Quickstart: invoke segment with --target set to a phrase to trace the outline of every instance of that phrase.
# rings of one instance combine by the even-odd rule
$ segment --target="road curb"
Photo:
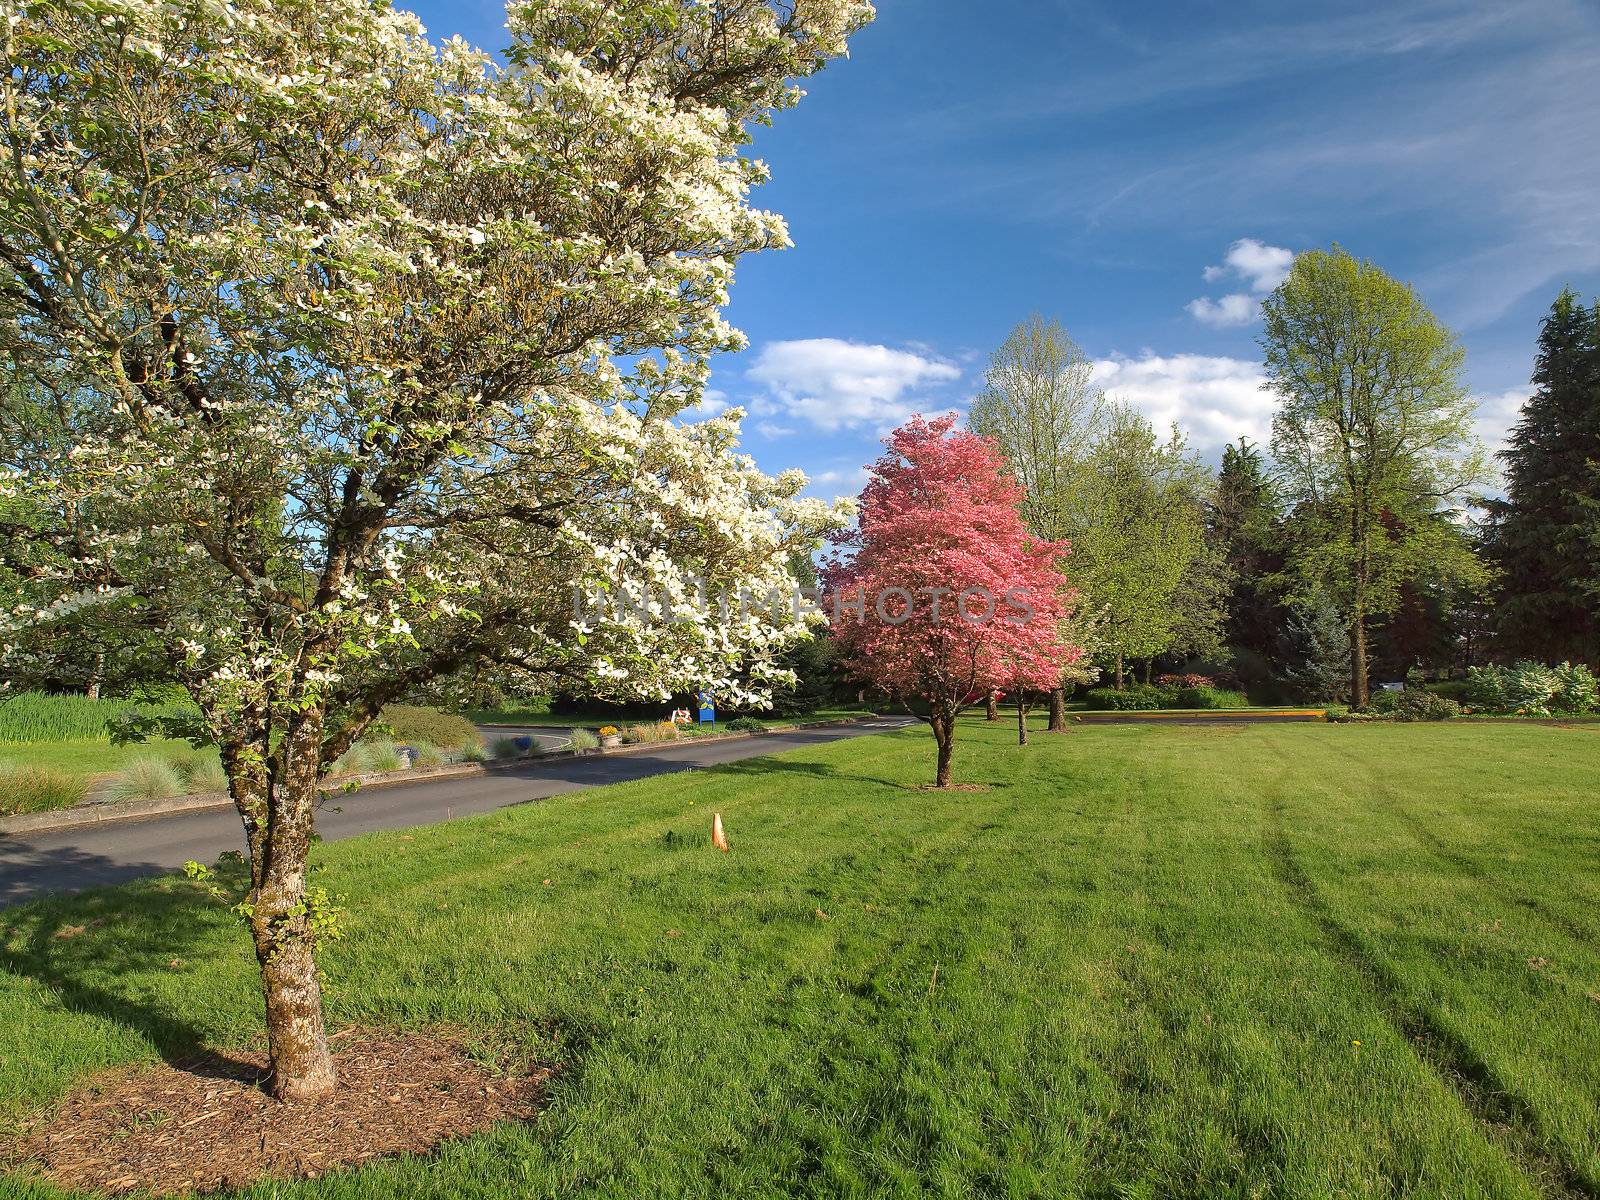
[[[862,717],[790,724],[753,732],[722,733],[667,742],[642,743],[601,750],[558,750],[506,763],[464,763],[442,767],[348,776],[329,784],[326,790],[336,796],[349,783],[356,783],[361,790],[366,790],[504,772],[555,759],[629,754],[720,741],[741,740],[806,729],[853,725],[880,718],[873,713]],[[92,803],[71,808],[0,817],[0,838],[22,834],[46,832],[124,821],[141,820],[184,813],[233,808],[232,801],[227,792],[212,792],[165,799]]]

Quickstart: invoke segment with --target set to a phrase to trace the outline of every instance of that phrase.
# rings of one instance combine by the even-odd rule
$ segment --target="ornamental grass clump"
[[[151,756],[136,758],[128,763],[108,789],[108,794],[117,801],[154,800],[173,798],[186,793],[185,781],[176,766],[167,759]]]

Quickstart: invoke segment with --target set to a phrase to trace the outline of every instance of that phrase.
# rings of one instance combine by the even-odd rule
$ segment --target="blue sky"
[[[1591,0],[1292,5],[1244,2],[1111,4],[1024,0],[881,0],[878,19],[753,146],[774,174],[755,200],[786,215],[796,248],[742,261],[729,316],[750,337],[750,349],[716,365],[717,401],[747,406],[746,445],[768,470],[797,465],[814,475],[816,493],[854,492],[883,432],[908,414],[961,408],[981,384],[983,361],[1013,325],[1035,311],[1058,318],[1097,363],[1105,386],[1163,423],[1177,419],[1208,459],[1239,433],[1265,438],[1273,401],[1259,389],[1257,298],[1279,278],[1291,252],[1338,242],[1413,284],[1466,345],[1468,382],[1483,401],[1481,432],[1494,443],[1526,394],[1538,321],[1562,283],[1600,293],[1600,5]],[[434,36],[457,33],[491,50],[504,44],[500,4],[414,3]]]

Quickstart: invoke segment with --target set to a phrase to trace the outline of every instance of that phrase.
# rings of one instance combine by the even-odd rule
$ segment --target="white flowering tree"
[[[742,344],[720,314],[738,255],[788,242],[782,219],[747,203],[764,167],[741,154],[750,127],[797,100],[796,80],[818,69],[872,13],[859,0],[541,0],[509,8],[512,45],[500,66],[459,41],[431,43],[413,16],[367,0],[14,0],[6,4],[0,191],[0,343],[35,411],[51,413],[49,436],[14,439],[0,509],[7,555],[6,651],[20,664],[41,636],[92,606],[116,606],[199,702],[204,734],[218,745],[249,845],[248,920],[261,970],[276,1096],[312,1097],[333,1087],[313,948],[327,917],[305,866],[322,775],[390,699],[479,661],[568,676],[609,694],[657,695],[703,683],[739,701],[805,624],[777,608],[718,609],[719,595],[787,586],[786,558],[838,523],[839,513],[800,497],[797,473],[769,479],[736,451],[736,418],[683,424],[673,416],[701,396],[710,355]],[[630,594],[636,602],[575,619],[574,588]]]

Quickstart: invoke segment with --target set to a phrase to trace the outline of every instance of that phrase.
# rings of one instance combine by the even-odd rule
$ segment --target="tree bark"
[[[997,701],[993,692],[991,691],[988,696],[986,704],[986,721],[997,721],[999,716]]]
[[[319,786],[318,773],[323,728],[320,712],[303,716],[285,735],[280,771],[270,778],[268,803],[253,808],[266,814],[266,825],[253,842],[250,928],[261,975],[271,1069],[270,1093],[281,1100],[310,1099],[333,1091],[336,1077],[326,1037],[319,977],[314,955],[314,935],[307,903],[307,863]],[[235,798],[243,814],[248,807],[236,788]]]
[[[1352,622],[1351,635],[1351,707],[1364,710],[1369,704],[1367,653],[1367,637],[1364,616],[1358,613]]]
[[[1119,651],[1116,656],[1114,674],[1114,682],[1115,690],[1119,691],[1124,690],[1125,678],[1125,667],[1123,654]]]
[[[1142,668],[1142,682],[1145,686],[1149,686],[1151,682],[1153,667],[1153,659],[1147,658],[1143,661]]]
[[[948,788],[951,783],[951,768],[954,734],[953,722],[937,715],[931,722],[938,748],[935,786],[939,788]]]
[[[1018,689],[1016,702],[1018,726],[1018,745],[1028,745],[1028,734],[1026,716],[1028,711],[1025,699],[1025,693],[1022,689]]]
[[[1049,715],[1048,732],[1065,732],[1067,728],[1065,717],[1065,689],[1060,686],[1051,690],[1049,698]]]

